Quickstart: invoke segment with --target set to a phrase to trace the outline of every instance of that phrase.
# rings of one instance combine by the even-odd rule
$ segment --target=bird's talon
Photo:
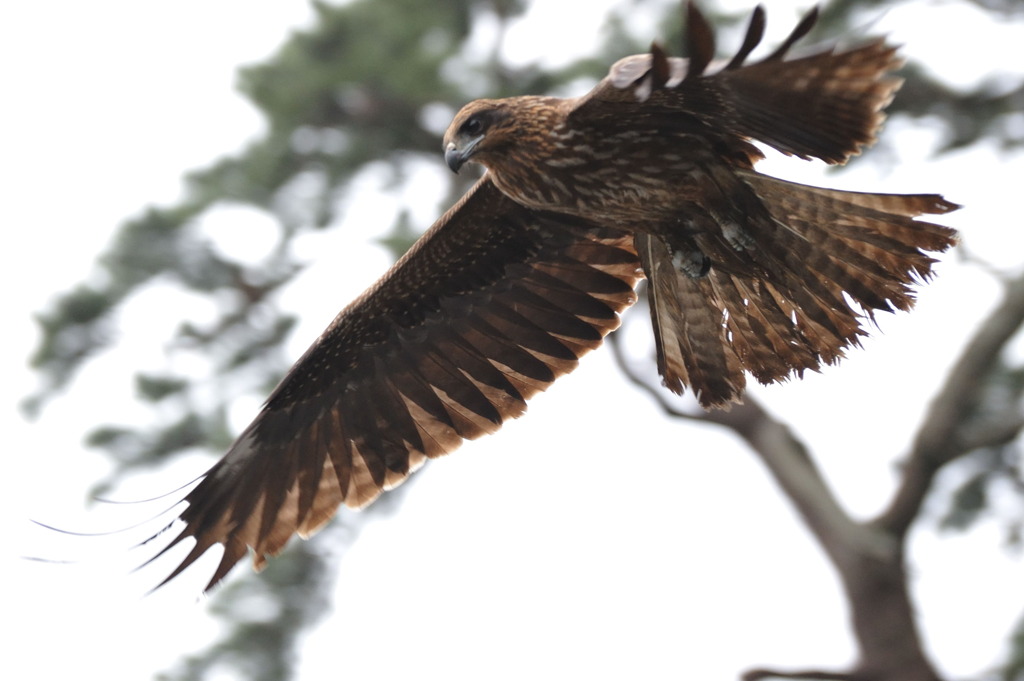
[[[702,278],[710,271],[711,265],[711,259],[703,253],[696,250],[688,251],[676,250],[673,254],[672,258],[673,266],[680,272],[694,279]]]
[[[742,226],[734,222],[726,222],[722,224],[722,233],[727,242],[734,250],[739,251],[751,250],[755,245],[755,240]]]

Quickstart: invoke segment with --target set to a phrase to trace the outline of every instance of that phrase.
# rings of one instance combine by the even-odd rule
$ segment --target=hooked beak
[[[458,173],[465,160],[464,156],[457,148],[454,142],[450,142],[447,146],[444,153],[445,162],[454,173]]]
[[[445,149],[444,155],[445,161],[448,166],[453,172],[458,173],[463,164],[472,156],[476,147],[483,138],[483,134],[468,143],[464,148],[460,149],[455,142],[449,142]]]

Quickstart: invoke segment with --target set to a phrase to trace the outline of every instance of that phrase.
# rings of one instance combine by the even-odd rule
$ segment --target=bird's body
[[[598,126],[586,121],[573,122],[570,115],[577,100],[528,96],[499,100],[478,100],[463,116],[479,111],[498,111],[506,114],[507,128],[502,130],[502,138],[510,140],[481,156],[479,162],[487,164],[490,179],[503,194],[532,209],[553,211],[604,224],[614,224],[626,232],[651,228],[651,211],[658,212],[665,221],[679,216],[686,201],[697,198],[693,178],[699,171],[698,159],[707,146],[706,139],[683,131],[676,131],[650,120],[630,121]],[[519,121],[528,121],[530,125],[515,125]]]
[[[937,195],[863,194],[798,185],[759,174],[753,168],[762,155],[752,138],[795,156],[840,164],[874,140],[885,107],[900,83],[887,74],[899,65],[894,49],[879,39],[846,51],[827,50],[788,60],[787,51],[814,23],[812,12],[773,55],[749,65],[744,61],[760,40],[765,16],[758,7],[738,55],[709,73],[714,40],[702,15],[689,5],[690,60],[668,58],[660,49],[621,60],[592,92],[575,100],[529,96],[471,102],[459,112],[444,138],[445,160],[454,171],[468,161],[486,165],[487,173],[384,277],[342,312],[282,381],[253,422],[185,500],[184,528],[169,545],[194,537],[197,543],[168,580],[218,542],[226,548],[211,586],[252,548],[258,566],[297,533],[307,535],[328,520],[340,504],[361,507],[403,480],[428,458],[439,456],[523,413],[528,398],[574,368],[579,357],[598,346],[634,300],[637,281],[646,277],[660,372],[667,387],[679,393],[688,385],[705,408],[725,407],[741,398],[747,372],[766,384],[836,361],[863,334],[862,321],[875,310],[909,309],[914,281],[929,276],[933,261],[926,251],[943,251],[956,241],[953,230],[913,218],[956,208]]]

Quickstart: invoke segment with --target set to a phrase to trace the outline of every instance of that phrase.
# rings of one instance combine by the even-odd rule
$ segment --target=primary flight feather
[[[746,372],[765,384],[835,361],[864,334],[863,321],[873,310],[910,309],[913,283],[930,276],[934,253],[955,244],[954,230],[913,218],[957,208],[938,196],[855,193],[789,183],[754,171],[761,154],[752,139],[791,155],[842,164],[873,141],[900,80],[889,74],[900,65],[895,48],[878,39],[843,51],[829,49],[790,58],[789,49],[814,25],[816,10],[807,15],[779,48],[763,60],[745,63],[764,33],[764,11],[755,8],[742,47],[730,61],[714,65],[714,35],[695,5],[689,4],[686,37],[690,59],[670,58],[656,44],[650,53],[624,58],[589,94],[573,99],[529,96],[471,102],[458,113],[443,139],[445,162],[456,172],[467,162],[484,165],[488,171],[381,279],[341,312],[283,379],[249,427],[185,498],[184,527],[161,553],[189,538],[196,542],[167,582],[218,543],[224,553],[207,587],[212,587],[251,550],[258,568],[296,533],[306,537],[331,518],[341,504],[359,508],[400,483],[427,459],[440,456],[524,413],[527,399],[576,367],[578,359],[619,325],[619,314],[636,301],[635,285],[646,278],[660,374],[670,391],[690,388],[704,408],[724,408],[742,398]]]

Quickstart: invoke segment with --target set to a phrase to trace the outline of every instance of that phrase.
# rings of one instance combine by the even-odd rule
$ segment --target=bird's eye
[[[482,133],[484,125],[482,121],[479,117],[475,116],[466,121],[466,122],[463,126],[463,132],[472,136],[476,136]]]

